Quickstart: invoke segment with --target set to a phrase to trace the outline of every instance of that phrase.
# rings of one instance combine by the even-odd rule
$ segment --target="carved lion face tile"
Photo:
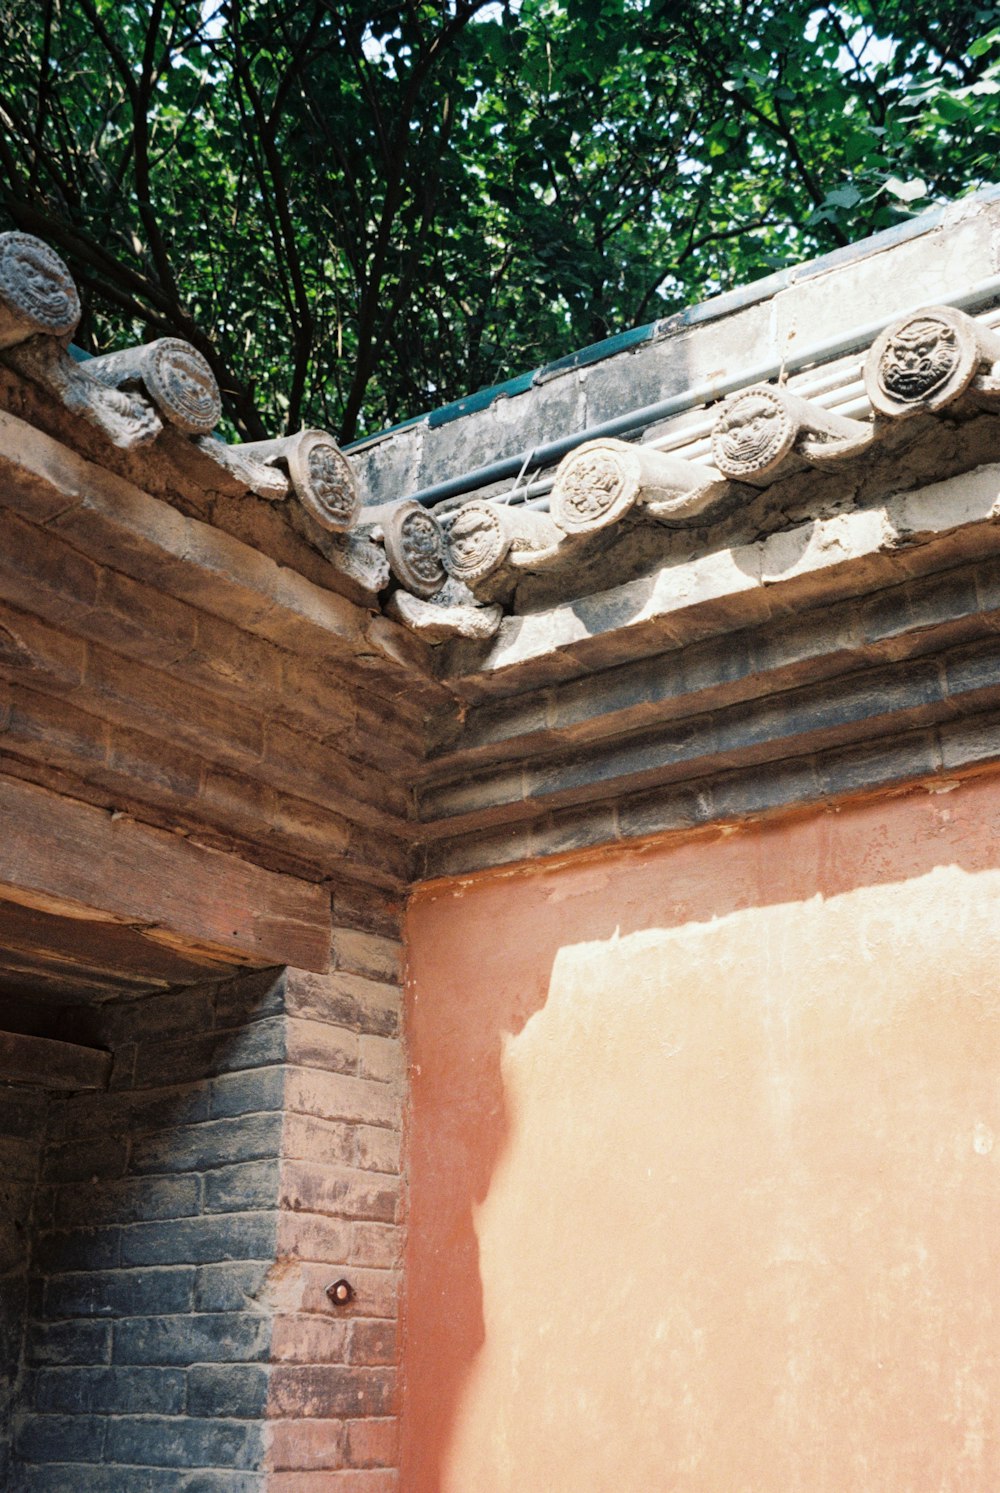
[[[879,363],[879,375],[882,385],[893,398],[908,401],[923,399],[939,388],[954,372],[960,354],[954,328],[933,318],[917,317],[896,330],[887,343]]]
[[[468,584],[485,577],[500,564],[506,552],[506,545],[499,515],[493,506],[480,500],[473,500],[458,511],[447,537],[446,564],[450,573]]]
[[[149,345],[144,363],[143,376],[147,388],[157,405],[171,423],[190,433],[206,433],[214,429],[221,416],[221,398],[216,380],[207,361],[193,346],[179,339],[163,338]]]
[[[975,328],[963,314],[949,307],[933,307],[906,317],[890,325],[873,344],[865,365],[865,383],[873,407],[882,414],[897,416],[938,409],[960,396],[971,381],[980,360]]]
[[[60,257],[43,242],[31,235],[18,232],[0,233],[0,295],[17,317],[33,327],[37,332],[68,339],[79,323],[81,311],[78,293],[70,273]]]

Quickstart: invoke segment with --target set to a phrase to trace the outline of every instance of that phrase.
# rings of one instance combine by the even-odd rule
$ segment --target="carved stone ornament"
[[[318,537],[316,545],[335,569],[352,579],[366,591],[376,594],[386,589],[391,580],[389,564],[383,546],[374,541],[371,531],[355,529],[345,534],[331,534]]]
[[[938,306],[910,314],[888,326],[874,342],[865,364],[865,384],[872,406],[879,414],[894,417],[939,410],[963,395],[979,371],[989,371],[1000,358],[1000,335],[955,308]]]
[[[520,505],[503,508],[501,522],[510,541],[506,559],[508,564],[515,569],[534,570],[548,569],[559,562],[566,550],[566,537],[557,527],[549,514]]]
[[[593,533],[615,523],[637,505],[646,505],[652,516],[675,522],[692,521],[719,497],[721,485],[714,473],[677,457],[646,447],[610,439],[587,442],[565,458],[557,470],[551,497],[552,518],[562,532],[579,535]]]
[[[277,501],[288,497],[289,481],[284,472],[250,454],[256,448],[248,445],[230,445],[210,434],[194,438],[194,447],[227,473],[234,481],[268,501]]]
[[[557,470],[550,500],[552,516],[558,527],[566,533],[590,533],[615,523],[633,506],[638,496],[634,459],[630,460],[630,448],[621,441],[593,441],[583,445],[564,459]]]
[[[402,590],[396,590],[384,606],[386,613],[433,644],[449,641],[456,638],[484,641],[496,636],[502,619],[502,608],[498,605],[475,605],[470,595],[466,603],[427,601]]]
[[[796,431],[795,423],[785,405],[769,387],[758,387],[737,394],[726,401],[713,429],[712,436],[713,456],[721,472],[738,479],[759,475],[775,466],[793,449]]]
[[[457,511],[446,534],[445,565],[450,574],[473,588],[507,564],[516,569],[543,568],[556,560],[563,536],[547,514],[518,505],[503,505],[475,498]]]
[[[88,372],[110,387],[144,387],[165,419],[174,426],[190,434],[204,434],[214,429],[220,419],[222,410],[220,393],[214,374],[204,357],[187,342],[174,338],[163,338],[152,342],[94,358],[87,363]]]
[[[836,414],[775,386],[758,384],[727,398],[712,431],[713,458],[720,471],[728,478],[753,483],[768,479],[793,454],[815,463],[840,459],[864,449],[872,440],[872,426]]]
[[[18,232],[0,232],[0,348],[7,348],[39,334],[45,334],[67,342],[80,321],[81,308],[75,283],[62,259],[41,240],[31,235]]]
[[[469,585],[491,574],[502,564],[510,544],[501,523],[499,505],[480,500],[473,500],[459,509],[448,530],[445,554],[445,562],[448,572]]]
[[[53,337],[40,336],[7,348],[4,355],[6,361],[24,375],[42,386],[68,410],[93,424],[117,447],[128,450],[153,441],[163,430],[162,423],[151,405],[143,398],[105,385],[90,375],[85,364],[78,364]]]
[[[357,520],[361,504],[360,495],[350,463],[327,433],[316,430],[304,430],[293,442],[288,453],[288,467],[294,489],[301,503],[325,529],[343,533],[350,529]]]
[[[307,429],[289,436],[262,442],[248,443],[239,448],[250,458],[269,467],[279,463],[287,467],[293,489],[303,507],[324,528],[335,533],[345,533],[354,525],[360,512],[361,498],[350,464],[329,434],[319,430]]]
[[[444,562],[445,538],[439,521],[418,503],[408,500],[397,505],[382,524],[384,545],[393,573],[405,588],[415,596],[426,599],[440,591],[448,578]]]

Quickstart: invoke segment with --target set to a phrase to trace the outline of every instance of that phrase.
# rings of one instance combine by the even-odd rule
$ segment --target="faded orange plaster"
[[[641,1493],[657,1489],[725,1493],[911,1493],[917,1489],[991,1493],[1000,1485],[996,1138],[1000,1133],[1000,785],[990,777],[940,797],[920,793],[687,845],[658,844],[421,889],[409,910],[408,1034],[413,1075],[408,1147],[410,1206],[402,1484],[409,1493]]]

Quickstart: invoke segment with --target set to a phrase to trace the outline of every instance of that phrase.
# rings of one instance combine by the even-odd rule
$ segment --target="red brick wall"
[[[330,975],[287,973],[287,1056],[277,1249],[269,1296],[274,1309],[269,1400],[268,1493],[387,1493],[398,1488],[397,1365],[402,1238],[400,1158],[404,1073],[400,1026],[400,944],[382,934],[340,931],[334,934],[335,970]],[[325,1288],[343,1277],[355,1293],[346,1307],[332,1305]]]

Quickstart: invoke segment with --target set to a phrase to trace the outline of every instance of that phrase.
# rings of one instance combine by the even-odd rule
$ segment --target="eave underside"
[[[946,421],[913,422],[904,463],[879,457],[863,472],[846,470],[839,497],[828,478],[795,477],[781,523],[690,556],[679,553],[610,589],[507,618],[496,641],[428,649],[376,616],[132,485],[9,415],[0,426],[6,538],[0,560],[1,788],[9,823],[20,827],[0,855],[0,938],[10,950],[0,971],[0,994],[84,1000],[119,988],[118,968],[134,989],[157,988],[229,965],[322,967],[337,902],[377,932],[415,881],[669,832],[688,834],[877,789],[939,784],[994,763],[1000,705],[1000,468],[994,464],[1000,416],[969,407]],[[805,518],[812,483],[822,494],[822,517]],[[102,921],[109,939],[98,957],[93,933]],[[60,841],[78,847],[76,858],[50,851]]]

